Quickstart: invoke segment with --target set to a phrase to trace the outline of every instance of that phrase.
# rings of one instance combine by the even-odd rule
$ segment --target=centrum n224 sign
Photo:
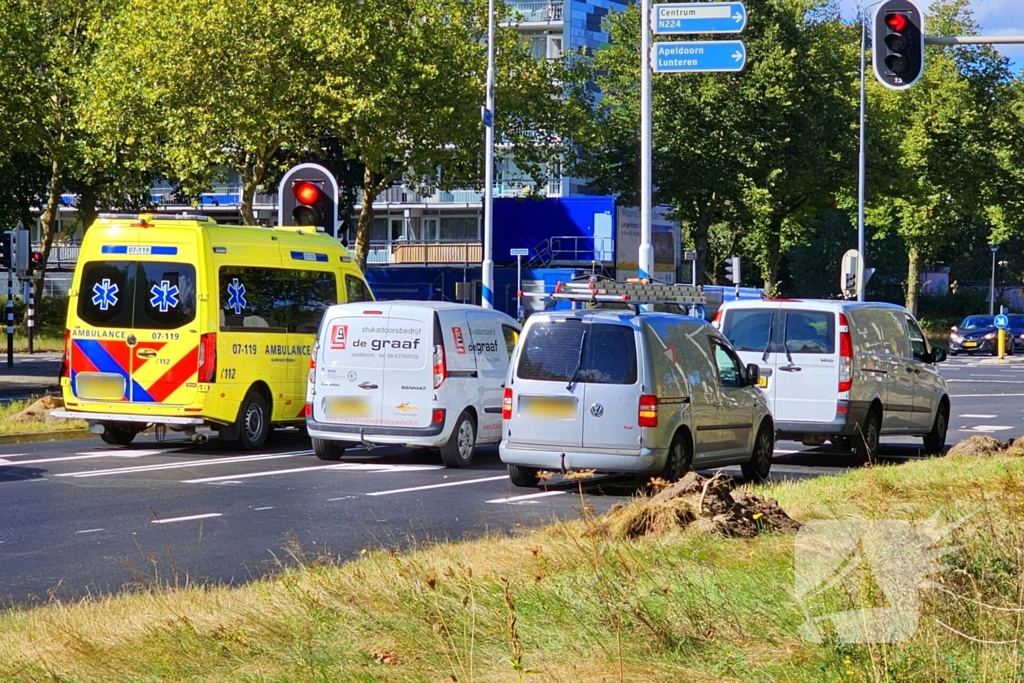
[[[711,33],[741,33],[747,24],[747,14],[744,4],[739,2],[713,2],[711,3],[676,3],[655,5],[650,19],[652,32],[656,35],[706,34]]]

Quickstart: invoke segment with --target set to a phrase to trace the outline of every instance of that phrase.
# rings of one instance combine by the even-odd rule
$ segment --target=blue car
[[[960,324],[951,328],[949,343],[949,355],[961,353],[972,355],[976,353],[998,355],[998,331],[994,324],[994,316],[986,315],[972,315],[966,317]],[[1009,315],[1009,325],[1005,347],[1005,353],[1011,355],[1017,352],[1024,352],[1024,315]]]

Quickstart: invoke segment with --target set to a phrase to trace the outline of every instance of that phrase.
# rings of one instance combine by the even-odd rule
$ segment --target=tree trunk
[[[377,195],[377,184],[374,172],[367,167],[364,171],[363,184],[363,194],[361,210],[358,219],[355,246],[355,261],[361,271],[365,272],[370,244],[370,233],[374,215],[373,202]]]
[[[920,256],[918,248],[913,245],[908,245],[908,269],[907,284],[906,307],[916,318],[919,295],[920,281]]]
[[[715,273],[712,267],[709,271],[708,266],[712,261],[709,257],[709,242],[708,227],[702,215],[692,226],[692,235],[696,256],[696,269],[698,282],[695,284],[715,283]]]
[[[253,211],[253,204],[255,192],[259,183],[256,172],[255,174],[243,176],[242,181],[243,181],[240,205],[240,214],[244,225],[248,225],[253,226],[257,224]]]
[[[40,220],[42,235],[42,259],[40,271],[34,285],[34,297],[37,306],[40,302],[44,284],[45,270],[53,244],[60,199],[60,190],[63,182],[64,170],[63,165],[59,159],[53,159],[51,165],[51,178],[49,184],[49,192],[46,205],[41,215]]]
[[[781,245],[781,232],[782,228],[781,221],[773,218],[769,226],[769,233],[768,237],[766,270],[764,274],[764,293],[766,297],[770,297],[775,294],[774,290],[778,279],[778,274],[782,258]]]
[[[82,236],[88,230],[98,217],[97,204],[98,203],[96,189],[90,184],[86,184],[81,189],[78,200],[77,209],[78,219],[82,228]]]

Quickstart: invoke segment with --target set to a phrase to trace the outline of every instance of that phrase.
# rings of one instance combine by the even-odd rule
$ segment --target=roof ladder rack
[[[656,304],[670,304],[683,306],[696,305],[705,305],[707,301],[702,287],[690,285],[673,285],[642,280],[622,283],[616,282],[591,280],[586,282],[558,282],[552,298],[558,300],[589,302],[623,303],[633,305]]]

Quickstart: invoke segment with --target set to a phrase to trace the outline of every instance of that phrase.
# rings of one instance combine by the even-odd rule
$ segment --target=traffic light
[[[337,183],[333,175],[325,168],[317,164],[301,164],[287,171],[279,187],[279,223],[283,225],[304,226],[318,226],[335,238],[338,223],[337,218]]]
[[[41,251],[31,251],[26,270],[26,275],[31,276],[42,271],[43,269],[43,262],[42,257],[43,255]]]
[[[913,0],[886,0],[876,11],[874,24],[873,65],[877,79],[886,87],[896,90],[906,90],[919,80],[923,72],[925,55],[924,48],[924,15]]]
[[[12,266],[12,253],[11,232],[0,233],[0,270],[9,270]]]
[[[737,285],[741,283],[740,257],[736,256],[733,256],[726,259],[725,263],[726,277],[729,282]]]

